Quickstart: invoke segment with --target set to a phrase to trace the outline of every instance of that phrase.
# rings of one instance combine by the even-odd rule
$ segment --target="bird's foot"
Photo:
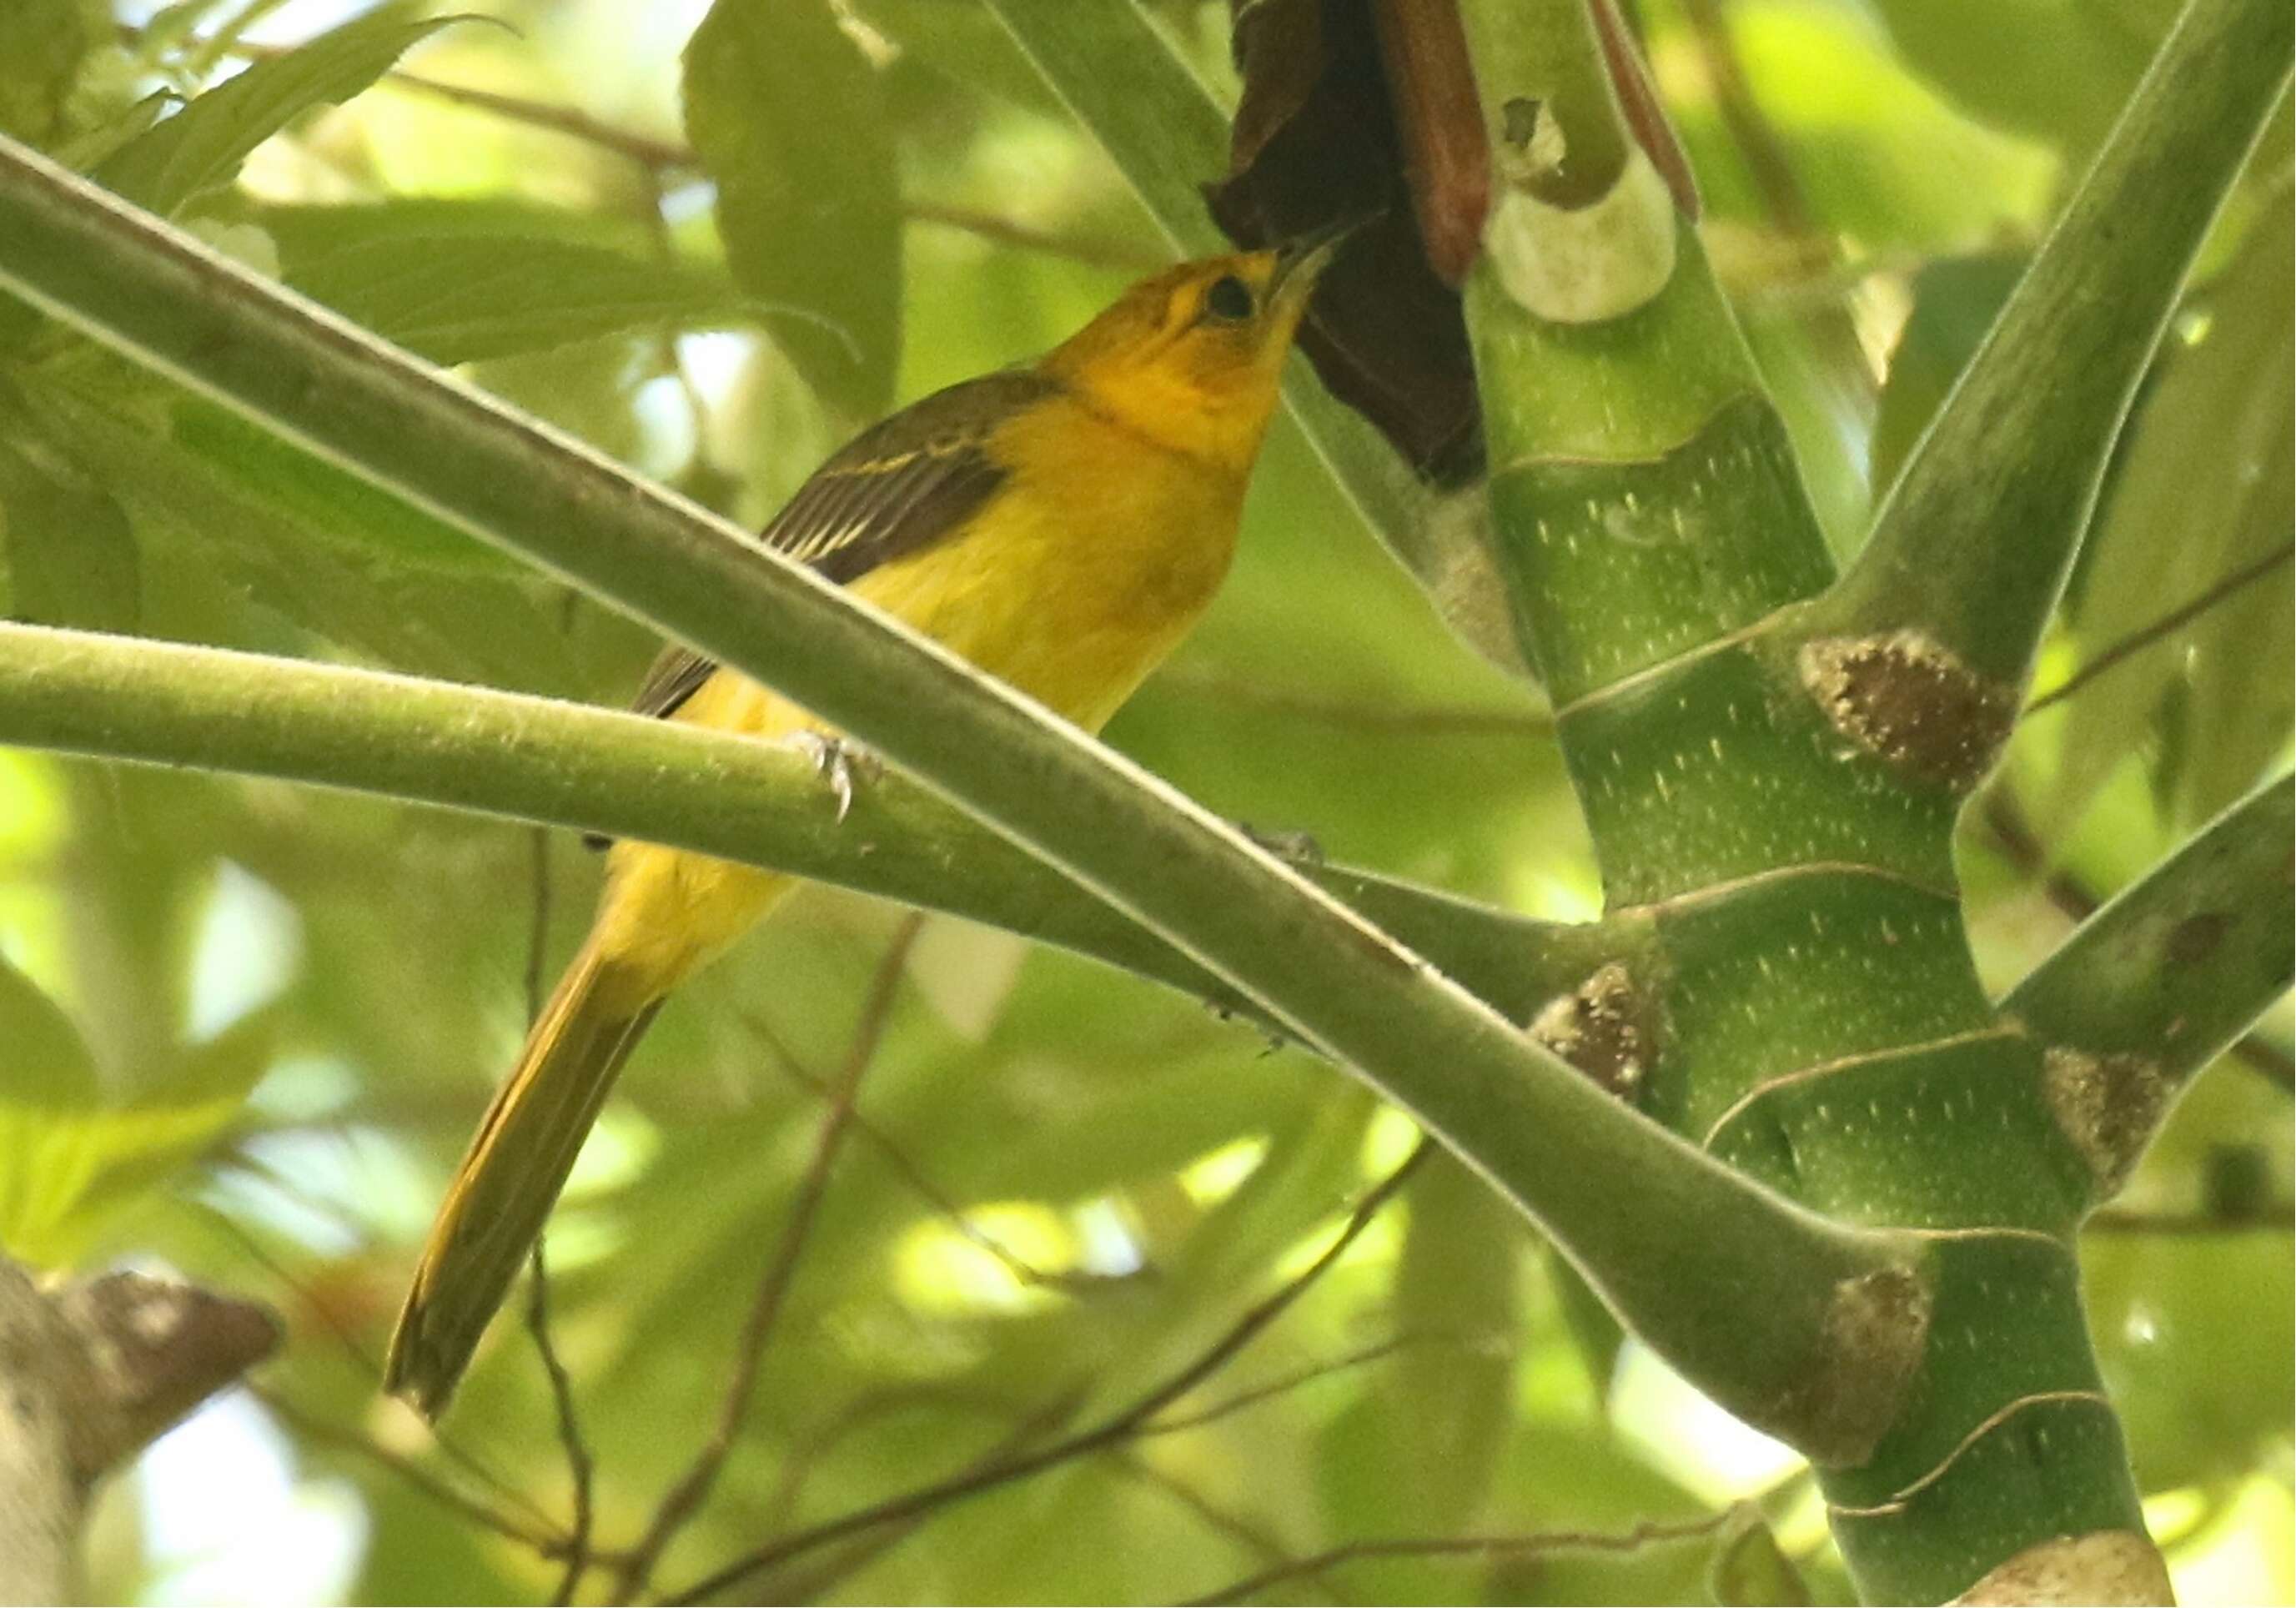
[[[1314,835],[1306,832],[1264,832],[1255,829],[1249,822],[1236,821],[1235,829],[1258,846],[1279,858],[1294,864],[1320,866],[1325,863],[1325,855]]]
[[[836,800],[836,820],[841,824],[848,816],[855,793],[857,779],[873,780],[882,773],[882,762],[872,751],[850,740],[805,729],[794,734],[791,742],[809,757],[817,773],[824,779]]]

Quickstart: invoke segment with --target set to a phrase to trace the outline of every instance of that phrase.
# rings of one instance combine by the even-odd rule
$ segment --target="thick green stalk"
[[[2186,1085],[2289,989],[2296,966],[2296,876],[2292,876],[2291,834],[2296,834],[2296,783],[2285,775],[2251,793],[2094,915],[2005,998],[2002,1008],[2046,1046],[2044,1090],[2069,1140],[2088,1163],[2095,1179],[2092,1205],[2108,1200],[2139,1160]]]
[[[1617,1007],[1657,1024],[1643,1106],[1705,1149],[1829,1217],[1929,1236],[1931,1318],[1916,1386],[1871,1456],[1819,1469],[1837,1536],[1862,1590],[1875,1601],[1933,1601],[2047,1563],[2085,1592],[2167,1590],[2082,1322],[2071,1238],[2094,1185],[2047,1095],[2046,1046],[1996,1010],[1971,965],[1950,850],[1961,800],[1991,761],[2014,701],[1963,662],[1959,640],[1910,637],[1899,627],[2030,612],[2009,663],[2016,675],[2055,593],[2082,508],[2049,506],[2070,529],[2033,577],[2035,471],[1992,408],[1997,379],[1956,398],[1931,436],[1964,455],[1943,484],[1968,493],[1945,544],[1827,589],[1831,570],[1777,423],[1698,248],[1631,147],[1610,190],[1558,208],[1539,187],[1557,153],[1621,142],[1584,126],[1608,112],[1579,94],[1596,46],[1571,8],[1464,0],[1502,187],[1468,300],[1492,448],[1496,555],[1557,701],[1557,731],[1603,866],[1613,923],[1646,923],[1651,939],[1615,980]],[[2141,364],[2196,240],[2287,67],[2286,15],[2262,20],[2253,0],[2195,0],[2196,13],[2091,185],[2027,303],[2064,315],[2095,278],[2074,257],[2094,248],[2103,264],[2151,263],[2151,279],[2116,285],[2135,305],[2089,323],[2142,325]],[[2095,329],[2057,351],[2013,325],[2005,340],[2026,418],[2103,387],[2111,406],[2088,408],[2092,477],[2135,370],[2098,381]],[[2083,237],[2081,218],[2118,218],[2125,238],[2149,233],[2157,205],[2179,241],[2164,253]],[[2242,47],[2272,58],[2234,71],[2209,32],[2244,4]]]
[[[1991,741],[1997,745],[2080,542],[2109,454],[2197,250],[2291,73],[2292,12],[2283,0],[2205,0],[2186,7],[2094,165],[1883,504],[1872,537],[1816,618],[1828,635],[1879,639],[1902,631],[1940,650],[1998,692]]]
[[[1251,1008],[1232,988],[1067,879],[904,777],[885,774],[857,788],[843,820],[811,757],[795,749],[579,704],[374,671],[99,634],[0,623],[0,742],[105,759],[268,777],[674,845],[948,912],[1101,959],[1234,1011]],[[1599,926],[1539,923],[1371,874],[1311,865],[1301,869],[1512,1017],[1525,1017],[1611,956],[1620,941]]]
[[[1203,184],[1229,168],[1229,117],[1135,0],[1081,6],[1073,0],[985,0],[1050,87],[1114,160],[1159,227],[1184,255],[1206,255],[1231,250],[1213,224],[1203,200]],[[1487,604],[1489,588],[1463,578],[1482,576],[1487,507],[1479,496],[1439,496],[1418,480],[1368,423],[1326,393],[1296,364],[1284,398],[1307,439],[1376,535],[1417,578],[1462,637],[1509,669],[1518,664],[1504,619]]]
[[[1619,1104],[1415,954],[1158,780],[752,538],[252,275],[15,144],[0,140],[0,280],[43,308],[476,536],[536,562],[795,699],[1062,869],[1226,980],[1287,1030],[1394,1098],[1547,1227],[1640,1333],[1713,1393],[1756,1423],[1855,1456],[1885,1420],[1920,1327],[1912,1242],[1824,1221],[1701,1154]],[[1844,1324],[1886,1327],[1888,1345],[1843,1348]]]

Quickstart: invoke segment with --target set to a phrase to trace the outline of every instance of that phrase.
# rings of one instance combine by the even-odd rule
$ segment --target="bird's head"
[[[1092,406],[1157,443],[1240,474],[1250,471],[1276,402],[1283,366],[1315,283],[1341,242],[1332,234],[1291,248],[1213,258],[1182,264],[1141,282],[1042,361],[1041,368],[1074,386]]]

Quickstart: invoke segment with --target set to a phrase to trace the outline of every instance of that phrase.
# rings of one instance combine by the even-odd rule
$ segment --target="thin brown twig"
[[[760,1282],[743,1329],[717,1425],[683,1475],[665,1494],[646,1530],[617,1577],[613,1595],[618,1601],[635,1601],[650,1587],[652,1570],[676,1533],[698,1510],[718,1477],[749,1411],[767,1346],[776,1325],[851,1119],[857,1090],[887,1029],[906,959],[924,923],[922,915],[910,915],[898,925],[877,968],[828,1109],[822,1120],[810,1161],[793,1198],[788,1222]]]
[[[778,1586],[768,1600],[794,1604],[811,1603],[877,1561],[914,1534],[931,1514],[919,1514],[900,1523],[857,1538],[856,1542],[808,1574]],[[1009,1432],[968,1466],[974,1469],[992,1468],[1071,1417],[1089,1393],[1079,1386],[1055,1397],[1028,1415]]]
[[[230,1214],[210,1209],[212,1220],[232,1236],[243,1253],[295,1297],[299,1309],[312,1312],[332,1335],[356,1370],[369,1385],[379,1387],[382,1371],[379,1360],[335,1315],[333,1307],[258,1243]],[[433,1425],[431,1433],[441,1456],[464,1471],[497,1497],[523,1510],[537,1524],[549,1525],[552,1522],[537,1503],[457,1440]],[[230,1153],[231,1164],[259,1178],[295,1203],[332,1220],[348,1234],[357,1235],[359,1227],[339,1203],[317,1197],[260,1158],[240,1149]]]
[[[433,1501],[484,1529],[529,1546],[545,1557],[556,1557],[562,1552],[563,1539],[546,1530],[532,1527],[450,1486],[414,1461],[398,1456],[352,1430],[328,1423],[261,1384],[251,1383],[247,1387],[255,1398],[306,1440],[340,1449],[390,1472]]]
[[[1718,0],[1684,0],[1684,8],[1722,118],[1740,152],[1774,225],[1789,238],[1814,244],[1819,260],[1832,258],[1833,247],[1823,240],[1805,193],[1781,141],[1763,112],[1742,67],[1734,37]]]
[[[1280,1540],[1243,1517],[1218,1505],[1186,1481],[1132,1452],[1118,1451],[1111,1456],[1112,1464],[1138,1481],[1163,1493],[1213,1531],[1226,1538],[1271,1568],[1289,1568],[1300,1561]],[[1349,1593],[1327,1575],[1313,1571],[1310,1575],[1336,1603],[1346,1604],[1352,1600]]]
[[[1050,232],[996,213],[951,204],[911,199],[901,203],[903,213],[910,221],[955,230],[998,243],[1065,258],[1084,265],[1135,274],[1149,272],[1168,265],[1169,258],[1147,248],[1111,240],[1082,239]]]
[[[1351,1562],[1383,1558],[1464,1557],[1505,1557],[1565,1550],[1632,1552],[1655,1542],[1693,1538],[1714,1533],[1734,1510],[1727,1508],[1702,1519],[1676,1523],[1642,1522],[1623,1534],[1566,1531],[1512,1535],[1376,1539],[1347,1544],[1265,1571],[1185,1602],[1185,1608],[1239,1602],[1281,1583]]]
[[[2282,546],[2229,573],[2191,600],[2122,636],[2094,656],[2063,683],[2027,702],[2022,714],[2028,716],[2065,701],[2134,655],[2218,606],[2296,556],[2296,548]]]
[[[857,1107],[850,1118],[854,1131],[875,1148],[906,1185],[944,1217],[960,1235],[997,1261],[1019,1284],[1073,1292],[1140,1278],[1142,1272],[1111,1276],[1081,1272],[1054,1274],[1037,1268],[973,1222],[955,1199],[931,1178],[896,1138]],[[832,1091],[824,1080],[806,1066],[768,1023],[753,1013],[743,1013],[742,1021],[765,1046],[786,1077],[821,1099],[832,1098]]]
[[[701,166],[695,152],[681,143],[660,139],[613,125],[572,106],[511,95],[474,86],[453,84],[402,70],[395,70],[385,76],[388,83],[513,121],[563,135],[623,157],[652,171],[690,170]]]
[[[2285,1236],[2296,1232],[2296,1209],[2283,1202],[2267,1212],[2233,1217],[2201,1212],[2170,1214],[2112,1210],[2095,1212],[2081,1225],[2084,1233],[2172,1237],[2191,1237],[2264,1232]]]
[[[557,1353],[551,1331],[549,1280],[544,1237],[538,1235],[530,1253],[527,1326],[548,1380],[558,1435],[569,1469],[571,1514],[564,1570],[552,1601],[557,1606],[570,1604],[580,1581],[589,1569],[594,1518],[593,1490],[594,1462],[581,1429],[570,1373]],[[525,980],[527,1018],[529,1027],[542,1013],[546,944],[553,901],[549,832],[537,825],[529,833],[531,891]]]
[[[700,171],[702,165],[697,152],[683,143],[645,135],[606,121],[573,106],[447,82],[399,68],[385,73],[384,83],[585,143],[634,162],[659,185],[664,176]],[[1124,272],[1145,272],[1165,265],[1168,258],[1150,249],[1120,242],[1072,238],[983,210],[936,201],[903,201],[902,214],[913,222],[958,230],[996,242]],[[284,48],[233,41],[224,53],[258,61],[284,53]],[[142,37],[139,29],[122,27],[122,35],[132,41]]]
[[[570,1492],[571,1519],[567,1537],[564,1571],[551,1602],[560,1607],[571,1603],[577,1587],[592,1565],[590,1548],[593,1535],[594,1461],[582,1432],[570,1374],[554,1348],[550,1331],[549,1284],[543,1241],[538,1237],[532,1250],[527,1323],[549,1382],[558,1435],[567,1462]]]
[[[925,1514],[1125,1441],[1156,1415],[1220,1370],[1281,1316],[1327,1271],[1377,1216],[1430,1152],[1424,1140],[1398,1167],[1363,1195],[1331,1245],[1300,1272],[1247,1310],[1194,1359],[1097,1425],[1031,1453],[932,1483],[766,1543],[663,1600],[677,1604],[694,1603],[727,1590],[767,1570],[834,1543]]]
[[[1199,1429],[1307,1385],[1365,1366],[1420,1345],[1454,1345],[1465,1350],[1483,1342],[1472,1339],[1431,1333],[1404,1333],[1323,1362],[1292,1371],[1263,1384],[1248,1389],[1199,1411],[1157,1418],[1138,1427],[1136,1439],[1146,1440]]]
[[[862,1393],[829,1415],[799,1430],[785,1457],[775,1490],[762,1510],[775,1527],[784,1526],[795,1514],[810,1473],[839,1446],[873,1423],[907,1411],[956,1408],[1008,1419],[1019,1415],[1021,1405],[984,1393],[971,1393],[939,1385],[912,1383],[884,1387]]]

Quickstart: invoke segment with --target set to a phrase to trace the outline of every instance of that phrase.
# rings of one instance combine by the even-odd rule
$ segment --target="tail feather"
[[[512,1072],[496,1093],[457,1171],[430,1235],[391,1341],[383,1385],[388,1391],[410,1398],[430,1418],[443,1412],[488,1325],[536,1242],[619,1071],[660,1006],[660,990],[635,989],[592,945],[576,958],[537,1020]]]

